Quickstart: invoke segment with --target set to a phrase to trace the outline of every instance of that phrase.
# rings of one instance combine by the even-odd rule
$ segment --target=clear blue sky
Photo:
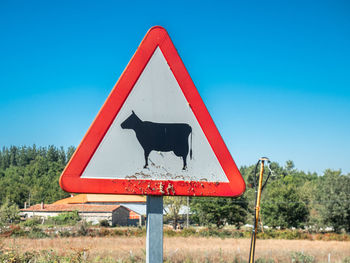
[[[204,101],[238,166],[254,164],[261,155],[283,164],[288,159],[295,161],[296,168],[321,173],[327,168],[341,169],[346,173],[350,172],[350,3],[346,1],[153,1],[13,1],[1,0],[0,8],[0,146],[21,145],[36,145],[77,146],[148,29],[155,25],[162,25],[167,29]]]

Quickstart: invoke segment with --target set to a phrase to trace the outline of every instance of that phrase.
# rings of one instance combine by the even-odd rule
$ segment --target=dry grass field
[[[6,238],[1,241],[3,249],[12,249],[24,252],[25,251],[53,250],[60,255],[80,251],[86,251],[85,255],[88,259],[95,260],[99,258],[126,259],[131,257],[136,261],[143,261],[145,252],[145,238],[139,237],[79,237],[75,238],[30,239],[22,238]],[[245,262],[248,258],[250,239],[235,239],[231,238],[223,239],[218,238],[182,237],[169,237],[164,239],[164,258],[171,262],[182,262],[186,261],[199,262],[234,262],[234,259]],[[331,262],[342,262],[343,258],[350,257],[350,242],[338,241],[320,241],[298,240],[257,240],[256,255],[256,259],[271,259],[275,262],[291,262],[291,254],[294,252],[300,252],[314,257],[316,262],[327,262],[329,252],[331,255]]]

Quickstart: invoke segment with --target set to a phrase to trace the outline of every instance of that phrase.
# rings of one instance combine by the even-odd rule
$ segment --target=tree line
[[[271,164],[271,169],[273,173],[262,194],[261,209],[261,224],[275,228],[306,228],[312,231],[317,231],[329,228],[337,232],[343,231],[350,232],[350,174],[344,174],[339,170],[326,169],[321,176],[316,173],[306,173],[295,168],[293,161],[287,161],[284,167],[275,162]],[[255,165],[241,167],[240,170],[247,184],[247,189],[243,196],[236,198],[192,198],[191,207],[194,221],[201,224],[215,224],[219,227],[225,225],[226,223],[233,224],[239,227],[246,223],[253,224],[253,214],[255,203],[255,190],[253,186],[255,173]]]
[[[61,189],[58,183],[59,177],[64,168],[74,151],[74,147],[70,147],[66,150],[62,147],[58,148],[54,146],[40,147],[34,146],[24,146],[18,147],[14,146],[8,147],[3,147],[0,153],[0,203],[3,204],[6,202],[14,203],[20,207],[23,207],[25,202],[30,205],[42,202],[50,203],[70,195]]]
[[[331,227],[337,232],[344,230],[350,233],[350,174],[344,174],[339,170],[326,170],[321,174],[306,172],[295,169],[293,161],[287,161],[284,166],[277,163],[270,163],[273,174],[262,195],[261,214],[261,224],[272,227],[285,228],[305,228],[317,230],[327,227]],[[34,146],[4,147],[0,150],[0,206],[14,206],[23,207],[25,202],[30,205],[42,202],[49,203],[70,196],[65,192],[60,188],[58,181],[62,171],[74,152],[74,147],[65,148],[56,146],[40,147]],[[246,192],[241,196],[237,198],[207,197],[191,197],[189,201],[191,211],[190,222],[202,225],[215,225],[219,227],[229,224],[239,227],[245,224],[253,224],[252,216],[254,208],[254,190],[252,186],[255,172],[255,165],[241,166],[240,170],[247,184]],[[179,206],[187,204],[187,199],[183,197],[165,197],[165,204],[171,206],[170,216],[178,220]]]

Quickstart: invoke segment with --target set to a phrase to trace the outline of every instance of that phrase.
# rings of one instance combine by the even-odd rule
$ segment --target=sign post
[[[147,233],[146,240],[146,263],[159,263],[163,262],[163,196],[155,196],[147,195],[147,222],[146,229]]]

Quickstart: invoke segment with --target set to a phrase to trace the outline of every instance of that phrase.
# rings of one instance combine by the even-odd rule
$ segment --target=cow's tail
[[[190,158],[192,161],[192,127],[191,129],[191,135],[190,148]]]

